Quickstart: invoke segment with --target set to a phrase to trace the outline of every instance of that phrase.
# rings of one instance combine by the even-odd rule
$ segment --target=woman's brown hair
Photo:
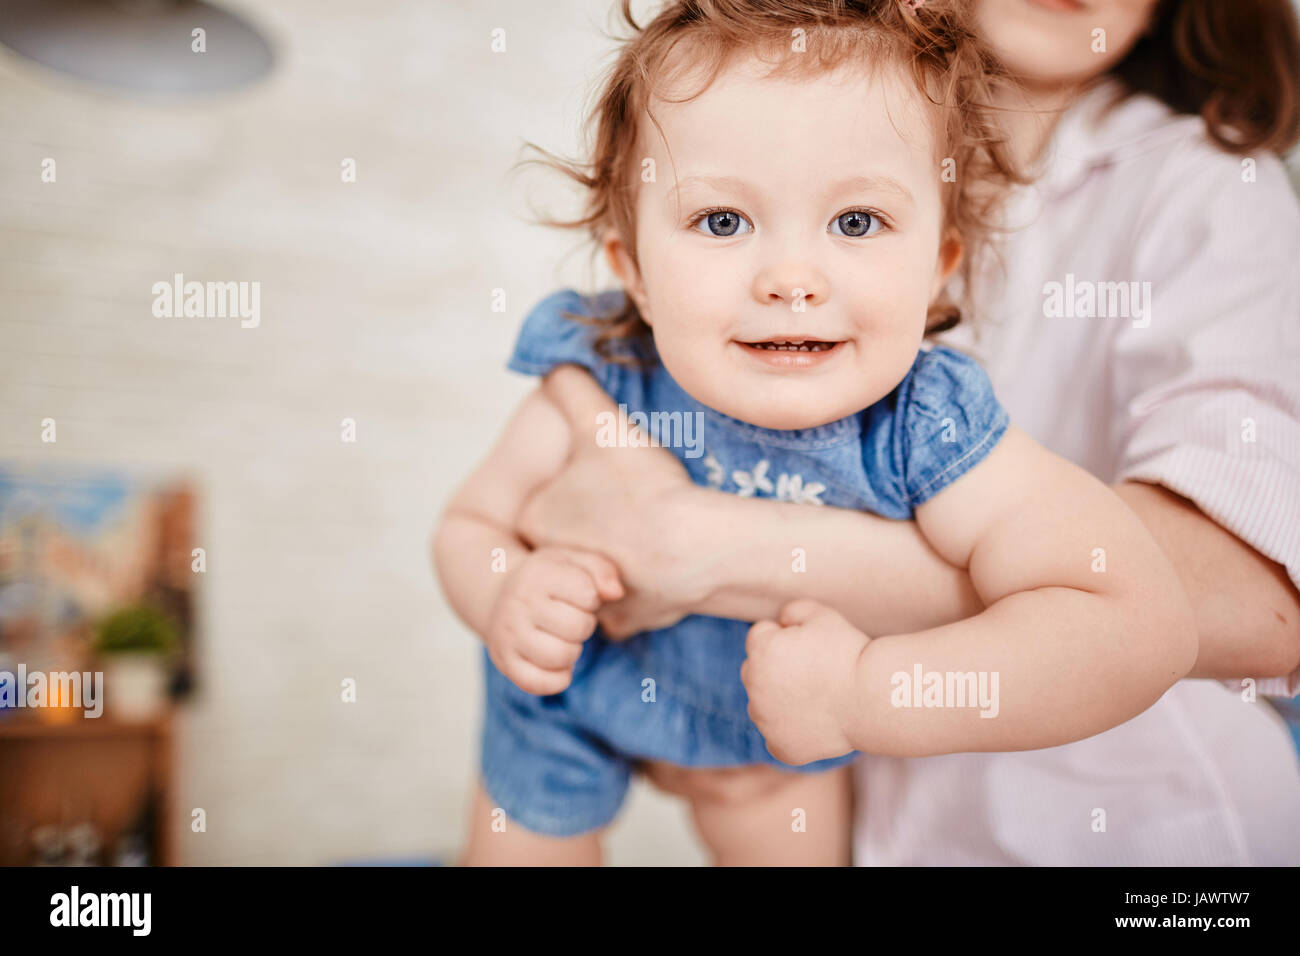
[[[1239,153],[1263,149],[1285,152],[1300,139],[1300,30],[1291,0],[1160,0],[1152,13],[1150,29],[1109,73],[1122,81],[1123,91],[1117,102],[1135,93],[1151,94],[1178,112],[1202,116],[1211,139],[1229,151]]]
[[[599,98],[588,119],[590,162],[565,161],[530,143],[545,158],[532,160],[564,173],[585,189],[585,214],[573,220],[542,219],[542,224],[588,230],[597,247],[608,230],[616,231],[636,264],[635,201],[640,162],[636,143],[642,114],[648,114],[652,97],[680,103],[702,95],[737,53],[791,50],[792,36],[805,37],[805,53],[786,56],[773,65],[772,73],[811,69],[825,71],[851,61],[873,69],[882,62],[905,67],[935,116],[936,178],[941,175],[940,161],[948,162],[955,176],[942,178],[943,235],[959,237],[966,251],[959,271],[966,289],[973,255],[995,229],[996,211],[1012,185],[1027,181],[1014,163],[1008,144],[992,115],[996,85],[1004,76],[991,52],[975,36],[965,0],[929,0],[915,9],[907,0],[670,0],[644,28],[636,25],[629,0],[621,0],[621,14],[630,31],[603,83]],[[611,361],[635,363],[654,353],[640,346],[650,342],[650,330],[628,295],[624,309],[613,316],[572,317],[603,326],[595,347]],[[669,70],[669,56],[683,43],[689,66],[706,66],[707,80],[694,94],[681,100],[668,97],[659,82]],[[942,295],[928,310],[927,335],[951,328],[961,320],[960,304]]]

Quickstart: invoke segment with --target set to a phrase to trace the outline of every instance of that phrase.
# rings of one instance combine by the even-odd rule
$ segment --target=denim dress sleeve
[[[544,375],[559,365],[569,363],[585,367],[609,394],[618,395],[626,367],[613,363],[598,353],[594,345],[599,329],[569,316],[574,315],[589,317],[614,314],[622,308],[624,300],[622,291],[610,290],[591,297],[584,296],[572,289],[564,289],[548,295],[535,305],[525,318],[508,365],[510,370],[533,375]]]
[[[899,420],[904,484],[910,507],[916,508],[976,466],[993,449],[1010,424],[1008,414],[996,398],[988,375],[974,359],[942,345],[920,353],[895,409]]]

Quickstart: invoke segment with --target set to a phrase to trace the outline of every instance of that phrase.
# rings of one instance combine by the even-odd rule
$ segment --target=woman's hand
[[[616,406],[587,372],[574,366],[562,366],[547,376],[542,391],[562,413],[570,426],[572,454],[562,473],[526,501],[517,520],[517,533],[533,547],[575,548],[607,555],[618,566],[628,594],[623,600],[603,606],[598,616],[605,633],[616,638],[671,625],[682,618],[704,597],[700,571],[710,558],[688,542],[682,532],[690,502],[699,492],[672,453],[660,447],[601,447],[596,444],[597,415],[617,412]]]
[[[743,497],[694,485],[675,456],[659,447],[600,447],[596,444],[597,416],[617,408],[584,369],[559,367],[548,375],[541,391],[568,427],[570,456],[558,476],[526,499],[513,521],[517,534],[532,545],[572,548],[604,554],[617,565],[628,595],[622,600],[602,607],[598,619],[612,638],[664,627],[694,613],[751,621],[774,618],[787,602],[808,596],[834,608],[863,631],[878,637],[963,619],[984,609],[966,571],[939,558],[912,521],[903,522],[845,509]],[[800,573],[791,561],[796,549],[807,557],[810,573]]]

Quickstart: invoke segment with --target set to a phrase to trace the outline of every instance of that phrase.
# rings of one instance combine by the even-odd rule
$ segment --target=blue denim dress
[[[819,427],[786,431],[758,427],[708,409],[684,392],[657,361],[642,369],[611,363],[593,351],[595,329],[565,315],[610,315],[623,305],[623,292],[614,289],[589,299],[565,289],[543,299],[526,318],[508,368],[539,377],[564,362],[585,366],[634,423],[642,424],[680,459],[695,483],[733,494],[863,510],[902,521],[912,517],[914,509],[979,463],[996,444],[1010,423],[983,370],[970,358],[940,345],[920,351],[905,379],[887,396],[860,412]],[[486,698],[481,757],[484,787],[494,802],[524,828],[543,834],[567,837],[598,828],[614,818],[624,798],[634,763],[647,758],[695,768],[769,763],[788,770],[821,771],[850,761],[854,754],[793,768],[774,759],[747,713],[747,696],[739,677],[749,623],[694,614],[672,626],[613,643],[598,630],[585,644],[569,687],[560,694],[539,697],[520,690],[497,670],[484,651]],[[617,425],[606,436],[618,441]]]

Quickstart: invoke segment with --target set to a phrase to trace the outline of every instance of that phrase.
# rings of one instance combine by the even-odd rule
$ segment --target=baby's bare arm
[[[601,555],[576,549],[544,548],[531,551],[513,530],[521,503],[531,490],[558,471],[568,451],[568,427],[539,389],[523,401],[490,454],[454,495],[444,513],[434,538],[434,560],[450,604],[467,624],[482,638],[496,667],[526,693],[555,694],[567,687],[584,642],[592,635],[601,603],[619,599],[623,593],[616,567]]]
[[[1194,616],[1176,573],[1135,514],[1111,490],[1083,470],[1049,453],[1013,425],[984,462],[916,510],[917,523],[936,550],[955,566],[966,567],[987,609],[966,621],[871,641],[860,655],[850,741],[864,750],[911,755],[964,751],[1028,749],[1062,744],[1104,731],[1143,712],[1192,667],[1198,653]],[[998,674],[998,716],[983,720],[975,708],[892,706],[893,674],[914,674],[918,663],[924,672]]]
[[[434,564],[449,602],[461,619],[479,635],[483,635],[507,573],[493,573],[494,564],[508,572],[530,552],[514,530],[520,506],[532,490],[559,472],[569,452],[568,425],[538,388],[528,395],[514,413],[494,448],[456,491],[443,512],[433,539]]]

